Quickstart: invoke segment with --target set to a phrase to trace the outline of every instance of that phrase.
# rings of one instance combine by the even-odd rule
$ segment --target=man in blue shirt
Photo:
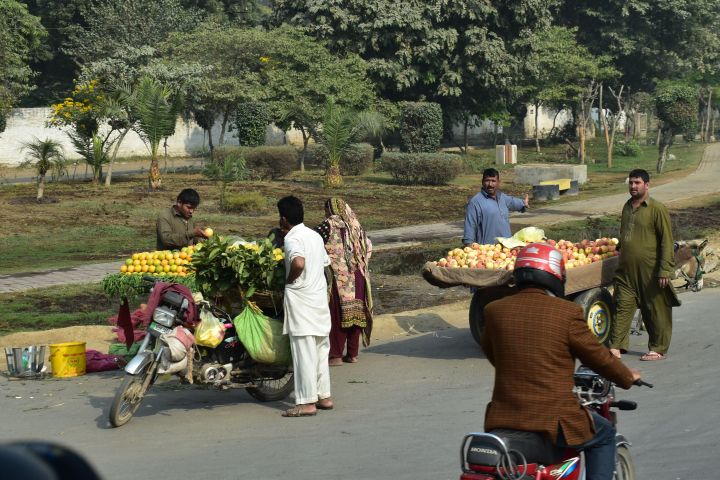
[[[467,205],[464,226],[463,244],[468,245],[474,242],[481,244],[496,244],[496,237],[511,237],[509,218],[509,211],[516,211],[524,212],[529,206],[527,193],[523,199],[507,195],[499,191],[500,182],[499,173],[495,168],[488,168],[483,171],[482,190],[472,198]]]

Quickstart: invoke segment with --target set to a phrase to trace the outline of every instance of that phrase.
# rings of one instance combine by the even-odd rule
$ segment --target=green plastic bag
[[[247,305],[240,314],[233,321],[239,338],[252,358],[257,362],[276,365],[289,365],[291,361],[291,355],[289,337],[283,334],[283,325],[281,321],[267,317],[260,311]]]
[[[142,342],[138,341],[133,343],[129,350],[124,343],[114,343],[110,345],[109,350],[109,354],[114,355],[122,356],[128,361],[134,357],[137,353]]]

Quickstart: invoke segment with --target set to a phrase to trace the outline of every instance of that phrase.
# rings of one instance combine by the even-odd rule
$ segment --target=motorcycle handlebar
[[[639,386],[645,386],[650,388],[654,388],[654,385],[650,383],[646,382],[641,379],[639,379],[634,382],[634,385]]]

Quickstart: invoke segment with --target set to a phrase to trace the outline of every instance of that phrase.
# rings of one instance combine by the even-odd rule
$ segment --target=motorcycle
[[[211,311],[224,325],[225,331],[221,342],[215,349],[194,344],[187,356],[193,383],[221,389],[243,388],[253,397],[262,402],[279,401],[290,395],[294,388],[293,372],[291,366],[267,365],[254,361],[238,338],[231,316],[214,305],[208,304]],[[147,333],[142,342],[137,353],[125,366],[125,376],[113,400],[109,414],[109,420],[113,427],[119,427],[127,423],[138,409],[149,388],[154,384],[160,373],[161,361],[166,347],[159,337],[173,331],[174,327],[182,325],[190,300],[177,293],[169,291],[164,293],[158,305],[152,313],[152,319],[147,328]]]
[[[583,453],[570,449],[563,450],[552,445],[546,437],[538,433],[503,429],[484,433],[469,433],[464,437],[460,451],[462,472],[459,480],[521,480],[525,479],[544,480],[585,480],[585,462]],[[618,421],[615,409],[626,411],[635,410],[637,406],[636,402],[615,399],[615,389],[613,383],[585,366],[580,366],[574,376],[575,387],[573,391],[583,406],[591,408],[615,425]],[[616,445],[617,449],[614,480],[635,480],[636,476],[630,449],[631,444],[622,434],[616,434]],[[653,385],[638,379],[635,384],[652,388]]]

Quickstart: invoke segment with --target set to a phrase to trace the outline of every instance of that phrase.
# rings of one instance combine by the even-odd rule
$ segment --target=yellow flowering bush
[[[98,89],[98,80],[93,80],[88,82],[76,84],[71,97],[65,98],[62,102],[51,105],[52,112],[48,121],[48,125],[58,127],[72,126],[80,135],[88,138],[97,132],[99,124],[99,119],[102,115],[102,103],[105,98]]]

